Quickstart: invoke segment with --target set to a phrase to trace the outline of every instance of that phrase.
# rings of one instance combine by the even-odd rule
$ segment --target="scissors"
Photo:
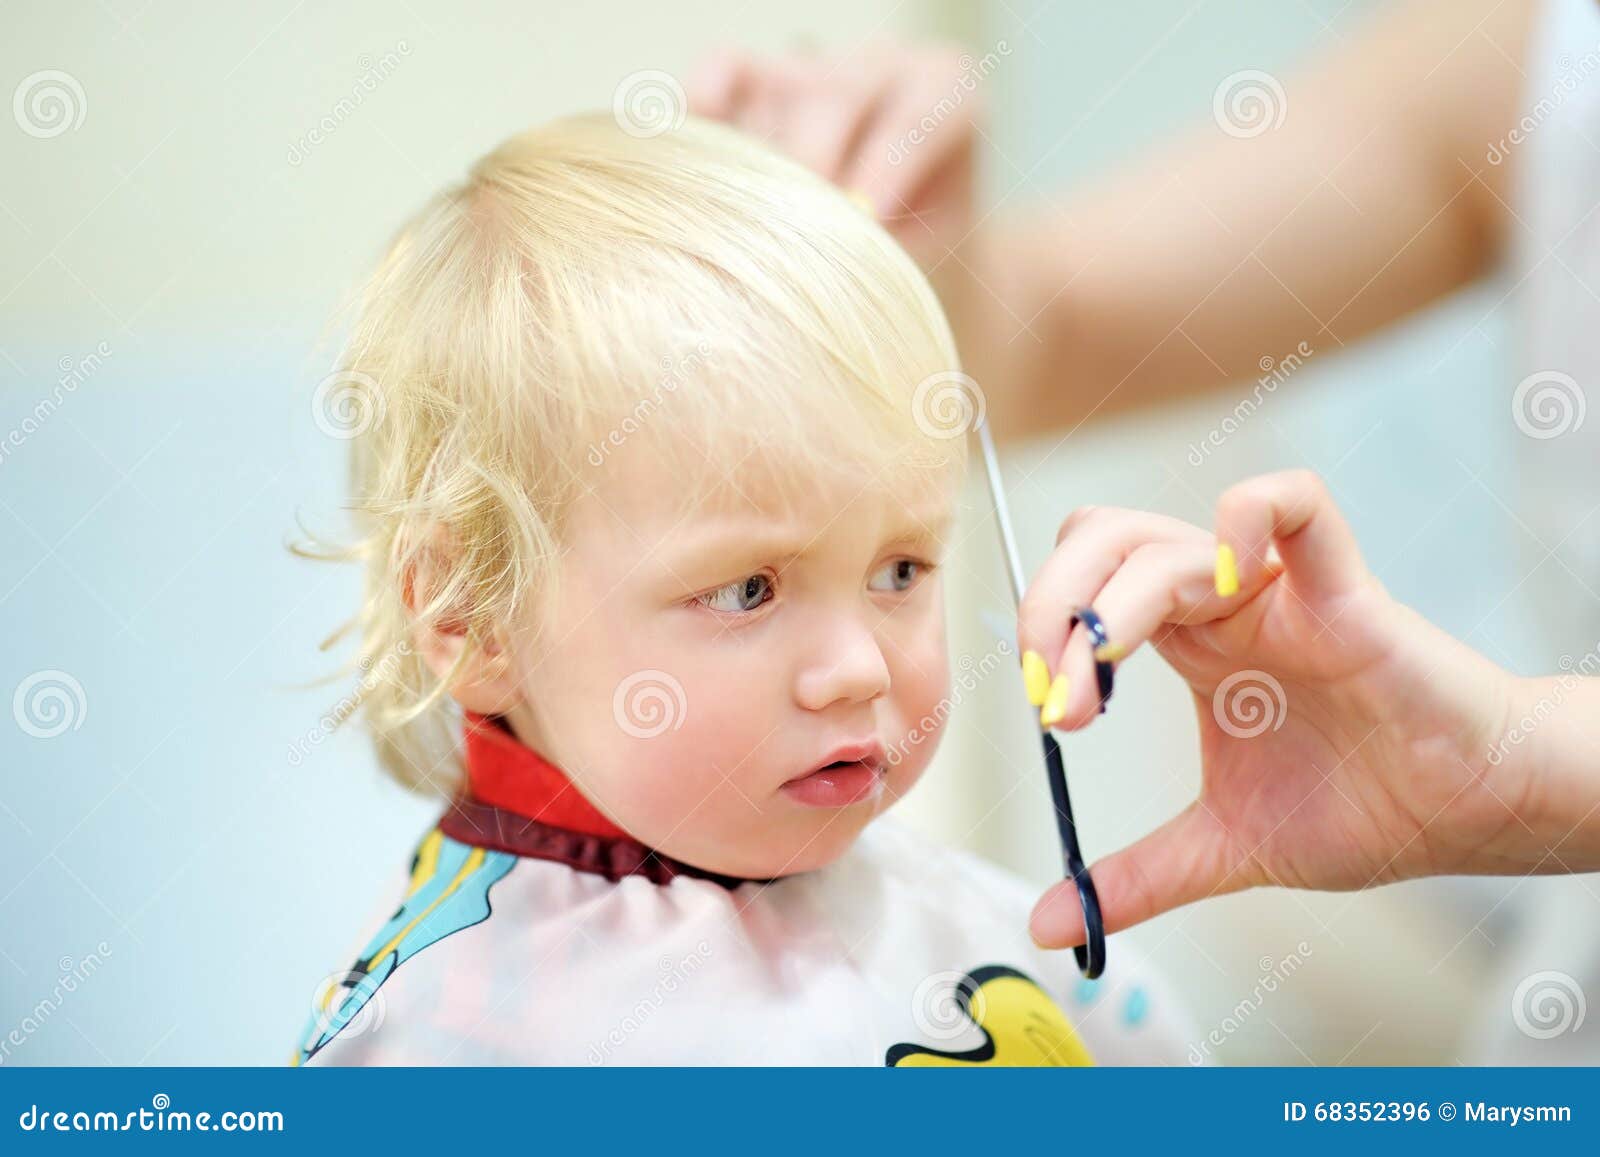
[[[1059,743],[1048,727],[1041,730],[1045,763],[1066,872],[1078,888],[1087,940],[1073,949],[1079,969],[1086,979],[1096,979],[1103,973],[1106,959],[1105,930],[1096,888],[1081,853]],[[993,438],[985,420],[977,425],[988,482],[1015,605],[1019,609],[1026,585],[1002,481]],[[1091,607],[1076,607],[1067,630],[1081,622],[1089,633],[1096,654],[1095,667],[1102,714],[1114,686],[1113,664],[1098,657],[1108,641],[1104,625]]]

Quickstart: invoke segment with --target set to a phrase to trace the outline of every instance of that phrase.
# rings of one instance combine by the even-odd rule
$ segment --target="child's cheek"
[[[907,661],[902,683],[908,685],[902,705],[902,725],[922,727],[928,719],[942,719],[946,713],[939,708],[950,695],[950,672],[947,659],[942,650],[937,649],[920,656],[911,656],[914,662]]]
[[[932,616],[916,631],[907,633],[888,653],[892,656],[890,696],[894,707],[892,722],[886,721],[883,739],[891,748],[898,748],[904,757],[904,765],[913,771],[922,768],[931,757],[939,739],[935,729],[948,712],[940,709],[951,693],[951,664],[946,650],[942,615]]]
[[[635,805],[656,815],[682,816],[694,811],[716,812],[718,791],[732,792],[728,779],[753,798],[764,791],[759,781],[772,756],[764,745],[779,717],[774,704],[764,701],[760,684],[721,667],[704,671],[679,659],[668,680],[662,680],[661,705],[673,712],[670,724],[662,717],[642,736],[629,735],[624,727],[630,796]]]

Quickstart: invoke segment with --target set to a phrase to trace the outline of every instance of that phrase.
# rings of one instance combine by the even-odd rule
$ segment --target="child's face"
[[[819,483],[787,507],[767,503],[744,477],[682,513],[681,488],[640,453],[627,453],[608,463],[572,514],[562,580],[544,638],[511,645],[523,701],[508,713],[516,733],[564,769],[586,795],[632,836],[670,856],[724,874],[764,878],[815,868],[841,855],[865,825],[913,785],[934,751],[928,726],[948,688],[938,536],[946,531],[953,501],[949,478],[899,499],[894,474],[869,485]],[[866,763],[795,782],[842,755]]]

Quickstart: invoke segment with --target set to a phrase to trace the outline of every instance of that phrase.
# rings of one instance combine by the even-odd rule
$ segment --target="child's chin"
[[[799,839],[789,848],[764,850],[760,856],[765,862],[765,870],[744,874],[764,878],[776,878],[794,875],[827,867],[845,855],[877,813],[875,809],[863,808],[858,815],[836,814],[829,823]]]
[[[821,828],[794,834],[782,833],[789,838],[768,838],[755,847],[723,850],[721,854],[684,855],[685,860],[704,870],[741,879],[773,880],[823,868],[844,857],[874,814],[865,808],[860,816],[835,815],[832,822]]]
[[[767,872],[760,874],[765,878],[781,878],[824,868],[840,859],[849,849],[859,831],[844,840],[830,841],[829,847],[821,848],[814,844],[802,852],[772,864]]]

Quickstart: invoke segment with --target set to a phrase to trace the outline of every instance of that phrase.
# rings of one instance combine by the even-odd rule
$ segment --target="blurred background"
[[[643,69],[683,76],[713,46],[865,45],[877,38],[958,38],[980,55],[1007,46],[984,83],[992,114],[984,162],[985,206],[1054,197],[1210,112],[1219,80],[1243,69],[1277,70],[1345,35],[1372,5],[1331,0],[1083,3],[820,0],[804,5],[503,2],[190,5],[157,1],[12,8],[0,44],[0,95],[16,93],[0,145],[0,433],[12,432],[0,461],[0,689],[15,705],[0,732],[0,1034],[3,1064],[283,1063],[322,978],[343,967],[437,807],[383,780],[359,731],[322,738],[320,719],[348,688],[304,686],[336,666],[316,645],[355,607],[356,574],[289,557],[296,522],[338,530],[346,444],[318,427],[312,396],[336,352],[335,311],[405,215],[506,135],[555,114],[610,106],[620,81]],[[1025,564],[1041,562],[1065,513],[1085,501],[1153,508],[1202,523],[1228,483],[1265,469],[1309,465],[1326,477],[1390,592],[1514,670],[1553,670],[1555,653],[1528,632],[1519,522],[1498,496],[1513,488],[1507,284],[1484,284],[1355,350],[1311,356],[1254,420],[1195,465],[1189,450],[1233,410],[1232,395],[1122,418],[1018,448],[1006,456]],[[1513,1023],[1512,992],[1532,972],[1587,968],[1538,936],[1541,920],[1600,927],[1592,879],[1419,882],[1361,894],[1245,893],[1171,914],[1125,935],[1165,971],[1221,1063],[1356,1064],[1541,1059]],[[916,824],[1003,861],[1043,887],[1060,869],[1034,735],[1009,672],[963,702],[929,778],[905,807]],[[1199,782],[1188,692],[1150,655],[1125,670],[1111,714],[1065,747],[1090,858],[1130,841],[1184,806]],[[974,479],[951,586],[952,658],[993,650],[992,621],[1011,618],[980,479]],[[60,90],[66,123],[27,132],[21,94],[30,83]],[[1292,975],[1263,998],[1260,981],[1293,956]]]

